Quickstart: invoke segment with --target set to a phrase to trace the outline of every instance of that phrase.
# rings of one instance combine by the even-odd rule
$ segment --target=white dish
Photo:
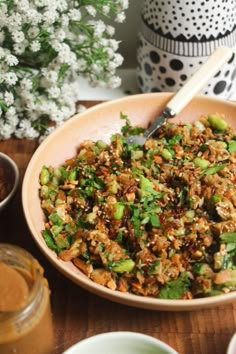
[[[3,168],[5,172],[6,170],[7,172],[8,182],[9,182],[11,186],[11,190],[10,191],[2,201],[0,201],[0,213],[9,204],[13,197],[16,191],[19,181],[19,171],[18,167],[14,161],[13,159],[12,159],[7,155],[1,152],[0,153],[0,168]]]
[[[112,332],[106,333],[99,334],[83,340],[74,345],[70,348],[63,353],[65,354],[178,354],[175,350],[163,342],[150,336],[144,334],[133,332]]]
[[[236,354],[236,332],[231,339],[231,340],[227,349],[227,354]]]

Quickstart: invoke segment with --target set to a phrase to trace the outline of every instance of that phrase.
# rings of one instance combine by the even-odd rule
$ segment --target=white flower
[[[108,83],[108,87],[112,88],[116,88],[120,86],[121,84],[121,78],[117,76],[114,76],[110,78]]]
[[[50,2],[52,1],[48,0],[34,0],[35,5],[38,7],[46,7],[50,6]]]
[[[10,124],[13,128],[12,134],[13,133],[19,122],[19,119],[14,108],[15,107],[10,107],[5,114],[6,118],[6,122]]]
[[[42,143],[44,141],[46,137],[50,135],[55,129],[55,127],[51,126],[47,128],[44,134],[44,135],[41,136],[39,140],[39,143]]]
[[[2,120],[0,120],[0,139],[3,140],[9,139],[14,131],[12,128],[12,126],[8,123],[4,123],[4,121]]]
[[[93,73],[97,75],[101,73],[103,69],[102,69],[101,65],[100,65],[97,63],[93,63],[91,66],[91,68],[93,72]]]
[[[17,57],[11,54],[7,54],[5,58],[6,63],[10,66],[14,66],[18,64],[18,60]]]
[[[43,20],[47,25],[52,24],[58,19],[58,12],[52,9],[50,10],[48,10],[43,13]]]
[[[60,89],[57,87],[55,86],[48,89],[49,96],[53,97],[51,98],[55,98],[59,97],[60,93]]]
[[[68,2],[64,0],[57,0],[55,3],[57,10],[61,12],[66,11],[68,8]]]
[[[52,70],[47,72],[47,77],[48,81],[49,81],[53,84],[55,84],[57,82],[58,78],[58,73],[55,71]]]
[[[82,16],[81,13],[82,12],[78,9],[77,9],[73,8],[75,9],[70,9],[69,13],[68,14],[68,15],[70,19],[70,20],[75,21],[80,21]]]
[[[122,9],[122,10],[126,10],[129,6],[129,0],[120,0],[119,3],[120,1],[120,5]]]
[[[22,23],[22,18],[20,14],[18,13],[13,13],[12,15],[8,17],[7,22],[7,26],[12,30],[16,30],[21,27]]]
[[[14,97],[12,93],[7,91],[5,91],[4,95],[4,99],[5,103],[7,106],[11,106],[12,105],[14,101]]]
[[[10,120],[16,117],[16,111],[15,107],[11,106],[12,107],[9,107],[6,113],[6,117]]]
[[[110,6],[111,5],[107,4],[102,7],[102,11],[104,15],[108,15],[110,11]]]
[[[113,39],[109,39],[109,43],[108,41],[110,47],[114,52],[117,51],[117,50],[119,46],[119,42],[118,41]]]
[[[52,47],[56,52],[60,52],[60,51],[62,48],[62,44],[56,39],[54,39],[50,41],[50,43]]]
[[[16,133],[16,137],[27,137],[29,139],[34,139],[38,137],[39,135],[39,133],[31,126],[31,122],[26,119],[22,119],[19,125],[18,133],[17,131]]]
[[[118,13],[115,19],[115,21],[119,23],[123,23],[125,19],[125,13],[123,12],[119,12],[121,13]]]
[[[32,89],[32,83],[29,79],[25,78],[20,82],[21,89],[22,88],[24,90],[28,90],[28,91]]]
[[[70,65],[73,65],[71,64],[75,63],[76,59],[75,53],[72,52],[68,44],[62,42],[60,52],[58,54],[58,58],[61,63],[66,63]]]
[[[63,14],[61,17],[61,26],[63,27],[67,27],[69,23],[69,18],[67,14]]]
[[[79,106],[78,104],[77,113],[81,113],[87,110],[87,108],[83,105],[80,104]]]
[[[102,35],[104,32],[106,28],[106,27],[103,21],[101,20],[100,20],[94,23],[94,35],[99,37],[102,36]]]
[[[122,55],[118,53],[116,53],[113,58],[113,61],[112,61],[116,66],[117,67],[122,65],[124,59]]]
[[[27,20],[27,22],[32,23],[33,27],[34,26],[38,24],[44,19],[44,15],[39,12],[36,10],[32,8],[30,8],[26,11],[25,15]]]
[[[78,70],[82,72],[83,71],[86,69],[87,65],[87,63],[85,59],[83,58],[81,58],[77,60]]]
[[[17,0],[19,1],[15,1],[15,3],[17,7],[19,12],[23,12],[27,11],[27,10],[29,7],[29,1],[27,0]]]
[[[5,56],[5,52],[4,48],[0,47],[0,59],[4,58]]]
[[[38,52],[40,50],[41,46],[40,42],[36,40],[34,41],[30,44],[30,48],[32,51],[33,52]]]
[[[58,41],[63,42],[66,37],[66,34],[64,30],[62,29],[60,29],[55,32],[55,37]]]
[[[61,110],[57,109],[55,109],[55,111],[54,109],[52,113],[51,111],[51,117],[52,121],[56,122],[58,123],[63,122],[64,118],[63,113]]]
[[[90,16],[95,17],[97,12],[95,7],[91,5],[89,5],[85,6],[85,7],[89,15],[92,15]]]
[[[15,85],[18,79],[15,73],[13,72],[9,72],[5,74],[5,81],[8,85],[12,86],[10,85]]]
[[[6,74],[9,70],[9,66],[4,62],[1,62],[0,65],[0,76],[1,74],[4,79],[5,79],[5,72]]]
[[[0,28],[2,28],[6,26],[7,24],[8,18],[5,12],[4,11],[4,4],[1,3],[0,14]]]
[[[79,34],[77,39],[78,41],[78,43],[82,43],[86,41],[87,39],[86,35],[84,34]]]
[[[27,33],[30,38],[32,39],[36,37],[40,32],[39,28],[34,26],[29,28]]]
[[[106,28],[106,33],[110,36],[112,37],[115,33],[115,28],[113,26],[109,25],[107,25]]]
[[[123,58],[117,51],[119,42],[112,38],[115,32],[114,27],[107,23],[107,19],[114,18],[115,21],[122,22],[124,18],[124,10],[128,5],[128,0],[91,0],[83,2],[75,2],[71,0],[14,0],[10,1],[2,0],[0,7],[0,99],[7,106],[7,110],[0,110],[0,139],[7,139],[14,135],[19,138],[26,138],[31,139],[39,136],[40,126],[46,122],[40,117],[47,116],[53,127],[47,127],[43,138],[75,113],[80,90],[78,76],[82,74],[95,86],[115,88],[120,85],[120,79],[114,75],[117,67],[122,64]],[[105,20],[101,20],[100,15],[104,15]],[[36,120],[38,125],[33,125]],[[6,47],[6,38],[8,42]],[[98,19],[94,18],[98,15]]]
[[[20,43],[24,41],[25,37],[23,32],[21,31],[15,31],[13,32],[12,33],[12,37],[15,43]]]
[[[26,47],[26,43],[22,42],[23,43],[18,43],[14,44],[13,49],[14,47],[14,52],[19,55],[23,53],[24,52]]]

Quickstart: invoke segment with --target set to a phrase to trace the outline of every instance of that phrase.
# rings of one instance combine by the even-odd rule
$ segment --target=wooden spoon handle
[[[189,79],[186,83],[174,96],[167,104],[167,108],[177,114],[190,102],[194,95],[198,93],[211,78],[215,75],[224,64],[232,57],[233,53],[231,49],[227,47],[218,47],[213,53],[206,61]]]

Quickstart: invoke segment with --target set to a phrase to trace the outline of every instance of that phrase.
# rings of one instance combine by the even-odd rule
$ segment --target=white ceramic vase
[[[179,90],[187,80],[217,47],[222,46],[227,46],[236,51],[236,0],[197,0],[193,1],[179,0],[143,0],[141,15],[141,26],[139,36],[137,55],[138,66],[137,71],[137,79],[139,88],[142,92],[175,91]],[[208,84],[201,93],[227,99],[230,98],[236,89],[236,60],[234,54],[230,60],[215,77],[210,80]]]

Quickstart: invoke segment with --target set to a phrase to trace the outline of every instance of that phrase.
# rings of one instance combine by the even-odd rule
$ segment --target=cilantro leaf
[[[227,243],[236,243],[236,232],[227,232],[222,234],[221,233],[220,238],[221,240]]]
[[[158,215],[151,215],[150,217],[150,221],[152,225],[152,226],[156,227],[160,227],[160,221]]]
[[[62,249],[59,247],[57,245],[54,240],[50,231],[48,230],[43,230],[42,233],[42,235],[48,247],[53,250],[57,253],[59,253]]]
[[[203,175],[211,175],[216,173],[223,169],[223,168],[227,166],[227,164],[218,164],[220,165],[216,165],[205,169],[203,173]]]
[[[183,134],[181,133],[177,133],[179,134],[175,134],[172,138],[168,140],[168,144],[172,146],[173,145],[175,145],[179,143],[183,136]]]
[[[231,152],[236,152],[236,141],[232,140],[231,139],[228,143],[228,151]]]
[[[54,224],[58,226],[64,225],[63,224],[64,222],[62,218],[58,215],[56,210],[52,212],[49,216],[49,221],[50,219],[53,223]]]
[[[166,299],[180,299],[189,288],[190,284],[190,281],[186,275],[180,277],[175,280],[171,280],[166,283],[160,291],[159,294],[159,298]]]

